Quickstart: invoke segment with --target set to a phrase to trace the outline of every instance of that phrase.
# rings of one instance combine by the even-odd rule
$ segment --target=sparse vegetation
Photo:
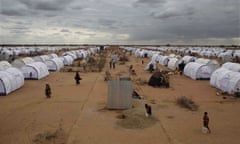
[[[194,101],[184,96],[181,96],[181,97],[177,99],[177,104],[181,106],[182,107],[186,108],[192,111],[197,111],[198,110],[198,106],[197,103],[196,105]]]

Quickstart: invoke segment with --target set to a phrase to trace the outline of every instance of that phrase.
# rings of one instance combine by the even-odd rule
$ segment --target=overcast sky
[[[0,0],[0,44],[7,44],[15,43],[26,44],[41,44],[45,43],[68,44],[168,44],[166,43],[175,44],[240,44],[240,0]]]

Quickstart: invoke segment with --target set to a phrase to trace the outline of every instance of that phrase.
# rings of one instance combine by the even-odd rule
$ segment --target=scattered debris
[[[62,128],[57,129],[55,132],[46,132],[39,134],[37,134],[33,140],[33,144],[66,144],[67,142],[67,136],[65,132]]]
[[[155,124],[158,120],[158,119],[153,116],[149,117],[146,117],[145,115],[145,111],[142,109],[132,108],[134,109],[128,109],[130,110],[123,111],[123,115],[127,116],[123,119],[118,119],[120,120],[116,123],[120,126],[128,129],[142,129],[147,128]]]

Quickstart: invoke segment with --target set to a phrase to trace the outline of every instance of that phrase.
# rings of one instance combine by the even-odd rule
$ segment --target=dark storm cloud
[[[145,5],[154,6],[160,4],[162,4],[166,2],[166,0],[138,0],[133,4],[134,6]]]
[[[17,42],[26,38],[20,33],[27,34],[32,34],[26,42],[30,40],[43,41],[45,37],[55,34],[52,41],[63,40],[70,41],[70,39],[65,39],[64,34],[68,34],[69,38],[85,36],[86,43],[93,40],[87,36],[95,36],[94,41],[98,42],[108,43],[112,41],[118,41],[118,37],[123,43],[140,42],[164,41],[173,42],[179,40],[189,42],[204,39],[224,39],[230,42],[239,37],[240,31],[240,0],[186,0],[182,1],[178,0],[115,0],[111,1],[107,0],[24,0],[0,0],[1,3],[0,12],[1,10],[0,19],[1,30],[0,37],[6,36],[3,41],[11,40],[13,32]]]
[[[16,2],[13,0],[1,0],[0,3],[0,13],[1,15],[12,16],[22,16],[27,14],[27,10],[26,6],[25,6],[22,4],[18,2]]]
[[[24,4],[30,9],[36,9],[40,10],[55,11],[63,10],[74,0],[19,0],[20,2]]]

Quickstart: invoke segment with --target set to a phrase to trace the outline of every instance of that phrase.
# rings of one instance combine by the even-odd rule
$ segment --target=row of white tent
[[[55,54],[37,56],[32,58],[31,57],[27,57],[19,59],[14,60],[11,65],[9,62],[5,61],[0,61],[0,95],[6,95],[24,85],[24,79],[33,79],[38,80],[43,78],[49,75],[49,71],[57,71],[61,69],[64,65],[70,65],[72,64],[74,59],[81,58],[85,58],[90,54],[96,52],[96,48],[93,48],[86,51],[80,50],[67,52],[63,54],[63,55],[59,57]]]
[[[205,59],[203,58],[198,58],[191,56],[186,56],[182,57],[172,54],[168,56],[163,56],[161,52],[154,51],[150,50],[142,50],[136,49],[138,50],[134,51],[136,57],[144,57],[144,55],[151,57],[151,61],[147,65],[144,70],[148,69],[150,64],[153,64],[155,69],[157,66],[157,64],[164,65],[162,66],[167,66],[169,69],[174,70],[178,69],[178,65],[182,62],[186,64],[184,68],[184,75],[185,75],[195,80],[200,79],[210,79],[210,85],[222,90],[223,91],[232,94],[237,91],[240,90],[240,64],[229,62],[224,63],[220,68],[220,66],[216,60]],[[129,48],[125,48],[123,49],[132,51],[135,49]],[[235,55],[240,52],[236,50]],[[229,53],[234,54],[230,51],[226,51]]]
[[[231,61],[233,57],[237,56],[240,57],[240,50],[239,50],[232,48],[228,49],[219,47],[168,47],[163,46],[159,47],[120,47],[128,51],[130,51],[134,53],[136,57],[152,57],[153,54],[157,52],[156,51],[160,52],[162,54],[163,52],[170,51],[186,54],[188,55],[193,54],[197,54],[203,57],[217,57],[223,61],[221,62],[229,62]]]

